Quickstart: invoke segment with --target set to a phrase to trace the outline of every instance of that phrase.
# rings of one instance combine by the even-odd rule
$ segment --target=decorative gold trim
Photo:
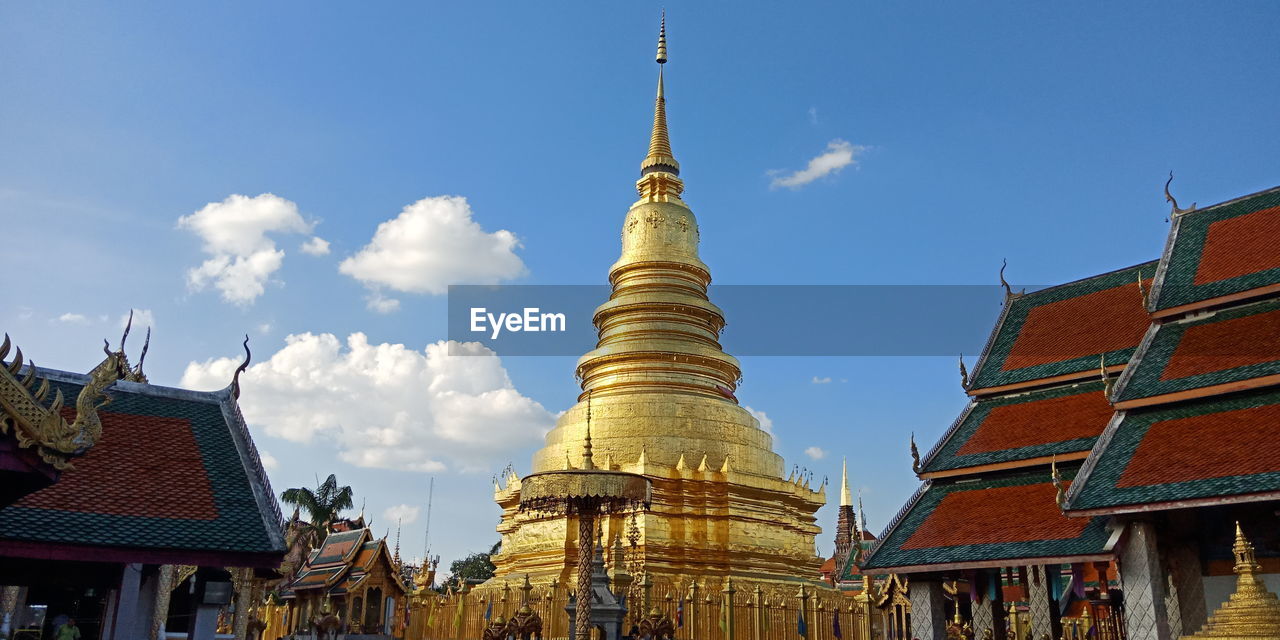
[[[33,448],[43,461],[60,470],[72,469],[69,459],[84,453],[96,443],[101,436],[102,428],[97,411],[112,400],[104,394],[105,389],[117,380],[116,372],[120,361],[116,354],[108,354],[107,360],[92,371],[76,400],[76,417],[70,424],[61,414],[65,402],[61,390],[55,391],[53,401],[46,407],[43,402],[50,388],[48,380],[39,377],[34,363],[29,363],[27,373],[21,378],[17,377],[23,365],[24,358],[20,348],[16,348],[14,360],[6,366],[0,366],[0,422],[0,432],[12,434],[21,448]],[[6,333],[0,348],[0,361],[7,357],[13,343]]]

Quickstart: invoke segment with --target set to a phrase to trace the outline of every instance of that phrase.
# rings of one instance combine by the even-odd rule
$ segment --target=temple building
[[[311,551],[295,577],[278,593],[284,608],[272,607],[267,614],[267,636],[309,632],[324,617],[333,615],[341,622],[339,628],[343,633],[391,635],[402,630],[409,588],[402,578],[402,566],[398,551],[391,552],[384,537],[376,539],[360,517],[357,521],[338,522],[316,550]]]
[[[211,640],[220,618],[243,638],[257,600],[248,584],[274,575],[285,549],[278,506],[238,406],[239,377],[221,391],[199,392],[149,384],[140,363],[131,367],[124,353],[124,341],[87,375],[26,365],[6,335],[0,347],[0,360],[13,356],[0,370],[0,454],[6,473],[35,476],[5,498],[13,501],[0,510],[0,635],[30,630],[31,637],[48,637],[58,619],[76,618],[84,640],[127,640],[159,638],[165,629]]]
[[[1280,325],[1280,187],[1204,208],[1179,209],[1173,197],[1172,230],[1159,260],[1024,294],[1007,287],[1005,306],[972,378],[961,370],[970,403],[934,448],[913,465],[923,484],[890,525],[863,565],[863,571],[890,571],[905,577],[911,608],[909,637],[940,640],[957,615],[978,637],[989,631],[998,640],[1011,630],[1033,637],[1123,637],[1132,640],[1168,640],[1201,632],[1207,637],[1280,638],[1280,620],[1264,594],[1280,582]],[[1207,617],[1229,599],[1234,605]]]
[[[723,351],[718,340],[726,318],[706,295],[712,272],[699,258],[700,229],[693,212],[682,198],[684,187],[668,134],[663,74],[660,66],[653,124],[636,187],[639,197],[621,221],[622,255],[607,272],[614,292],[594,313],[599,345],[579,359],[575,373],[583,386],[576,405],[563,414],[532,461],[532,473],[573,468],[583,446],[589,420],[596,467],[644,474],[652,483],[652,502],[649,510],[607,518],[603,525],[604,540],[627,539],[637,567],[659,580],[743,578],[763,582],[816,581],[822,560],[815,554],[815,513],[825,502],[825,488],[811,487],[806,477],[786,476],[782,458],[772,450],[772,438],[734,396],[742,374],[737,360]],[[501,552],[493,557],[498,578],[531,574],[535,580],[571,582],[573,562],[579,553],[575,518],[520,512],[520,479],[513,474],[494,493],[501,508]],[[659,66],[668,60],[664,24],[657,55]]]

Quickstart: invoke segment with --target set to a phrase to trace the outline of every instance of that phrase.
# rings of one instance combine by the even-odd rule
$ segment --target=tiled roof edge
[[[1243,195],[1224,201],[1203,207],[1198,207],[1191,211],[1179,215],[1178,217],[1182,218],[1195,215],[1221,207],[1230,205],[1251,198],[1274,192],[1280,192],[1280,185],[1270,187],[1251,193]]]
[[[1181,222],[1184,216],[1175,216],[1172,221],[1171,228],[1166,240],[1165,247],[1161,254],[1156,272],[1148,298],[1147,309],[1149,313],[1156,311],[1159,307],[1160,298],[1163,288],[1163,284],[1169,268],[1170,258],[1180,230]]]
[[[954,420],[952,424],[946,432],[935,444],[925,457],[921,466],[922,471],[927,473],[934,460],[941,452],[945,445],[956,432],[970,414],[977,404],[977,400],[971,399],[958,417]]]
[[[975,384],[981,375],[988,358],[1006,319],[1013,302],[1014,298],[1006,297],[999,316],[996,321],[989,335],[969,380],[970,384],[965,388],[966,392],[971,391],[975,389]]]
[[[905,516],[911,511],[932,484],[930,480],[924,480],[913,495],[894,517],[885,528],[880,536],[868,551],[866,560],[863,564],[864,567],[871,565],[877,552],[889,537],[895,528],[900,525]]]
[[[1073,502],[1083,490],[1090,478],[1099,460],[1105,452],[1127,414],[1125,411],[1116,411],[1100,436],[1082,465],[1072,480],[1071,485],[1066,493],[1062,508],[1064,512],[1071,510]]]
[[[230,428],[231,434],[263,521],[264,529],[273,547],[283,552],[287,550],[282,528],[283,518],[279,505],[249,430],[230,387],[214,393],[220,397],[220,407],[225,421]]]
[[[1126,363],[1115,383],[1107,400],[1113,404],[1119,398],[1123,397],[1123,391],[1137,371],[1140,363],[1152,344],[1162,324],[1157,322],[1151,322],[1144,333],[1143,337],[1133,354]]]

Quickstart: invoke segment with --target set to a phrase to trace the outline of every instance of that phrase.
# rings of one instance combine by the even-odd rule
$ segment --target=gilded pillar
[[[1120,559],[1120,578],[1125,597],[1125,621],[1127,640],[1173,640],[1165,598],[1167,580],[1158,550],[1156,532],[1152,523],[1145,521],[1135,521],[1127,525],[1126,537]]]

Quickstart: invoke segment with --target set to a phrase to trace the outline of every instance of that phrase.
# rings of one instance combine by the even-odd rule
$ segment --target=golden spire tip
[[[665,64],[667,61],[666,36],[665,31],[665,8],[662,12],[660,24],[660,31],[656,58],[656,62],[660,64]]]
[[[669,194],[678,197],[683,188],[682,184],[673,178],[679,175],[679,163],[673,158],[666,121],[663,66],[667,61],[667,55],[664,10],[661,22],[656,60],[660,66],[653,125],[647,157],[641,164],[642,181],[637,185],[642,197],[657,195]],[[656,183],[643,178],[652,173],[671,174]]]

